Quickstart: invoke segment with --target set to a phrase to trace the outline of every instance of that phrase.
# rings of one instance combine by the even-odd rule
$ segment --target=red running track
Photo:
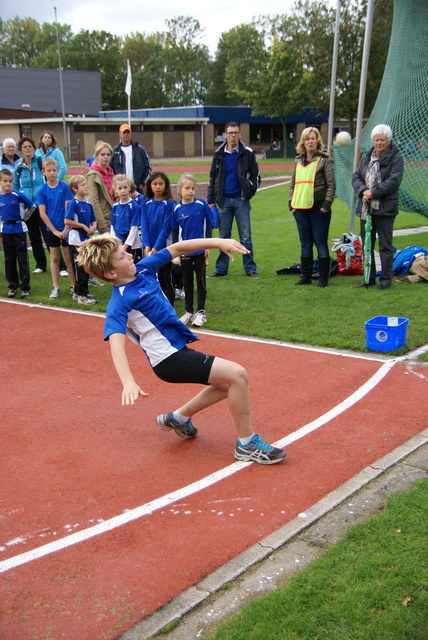
[[[120,386],[110,360],[109,347],[102,339],[103,317],[16,303],[0,302],[1,326],[0,340],[2,400],[1,442],[2,486],[0,509],[0,637],[4,640],[37,640],[44,638],[75,640],[113,639],[191,586],[298,515],[366,467],[427,427],[427,375],[402,363],[396,363],[364,397],[304,437],[291,436],[286,461],[271,468],[233,461],[235,435],[225,402],[204,412],[194,419],[200,434],[195,440],[184,441],[155,427],[155,415],[177,407],[197,388],[193,385],[167,385],[153,375],[138,348],[129,343],[128,354],[140,384],[150,395],[131,408],[120,406]],[[342,403],[372,377],[387,369],[381,361],[201,333],[200,349],[243,363],[250,373],[254,428],[272,442],[280,441]],[[217,482],[201,484],[211,474],[216,474]],[[185,489],[196,482],[196,492]]]

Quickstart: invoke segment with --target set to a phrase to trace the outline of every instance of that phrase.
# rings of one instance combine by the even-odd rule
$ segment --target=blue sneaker
[[[278,463],[285,458],[286,454],[285,450],[271,446],[263,441],[263,436],[255,434],[253,440],[247,445],[243,447],[238,438],[235,449],[235,458],[238,460],[255,462],[266,465]]]
[[[174,430],[178,436],[184,439],[191,438],[195,437],[199,431],[192,425],[191,419],[187,420],[184,424],[180,424],[174,421],[172,412],[158,416],[156,420],[159,427],[163,430],[167,431]]]

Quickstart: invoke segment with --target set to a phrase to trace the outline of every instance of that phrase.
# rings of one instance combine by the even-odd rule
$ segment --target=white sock
[[[176,411],[172,413],[172,414],[174,421],[179,424],[183,424],[189,420],[191,418],[189,417],[184,416],[177,411]]]
[[[252,441],[255,434],[254,433],[250,436],[245,438],[239,438],[239,440],[242,446],[246,446]]]

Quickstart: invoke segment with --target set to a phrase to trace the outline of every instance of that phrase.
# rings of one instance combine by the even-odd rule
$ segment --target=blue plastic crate
[[[406,318],[396,318],[384,316],[377,316],[366,322],[365,321],[366,335],[366,347],[372,351],[387,352],[394,351],[405,345],[407,327],[409,320]]]

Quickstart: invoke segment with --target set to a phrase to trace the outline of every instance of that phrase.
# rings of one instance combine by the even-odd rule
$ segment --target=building
[[[92,154],[97,140],[104,140],[114,146],[119,142],[118,129],[120,124],[128,121],[128,111],[101,111],[101,82],[99,72],[62,71],[65,117],[62,113],[59,70],[0,67],[0,81],[7,90],[0,91],[0,141],[7,137],[17,140],[23,135],[31,135],[37,142],[44,130],[52,131],[68,160],[83,161]],[[185,107],[131,109],[130,118],[134,139],[143,145],[151,158],[211,156],[222,139],[225,124],[233,120],[241,125],[242,139],[252,146],[257,153],[265,152],[273,140],[283,142],[283,126],[280,119],[252,115],[251,106],[193,106]],[[312,125],[319,127],[323,139],[327,139],[328,115],[308,106],[301,114],[294,114],[286,116],[286,152],[289,157],[295,155],[295,143],[304,127]]]

